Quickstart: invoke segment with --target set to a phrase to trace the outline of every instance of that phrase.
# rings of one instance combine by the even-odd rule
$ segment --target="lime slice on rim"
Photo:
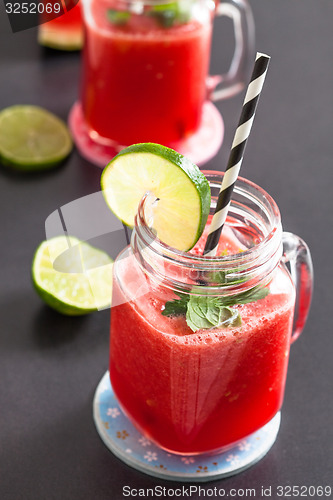
[[[7,165],[22,171],[29,171],[47,169],[52,167],[59,163],[68,156],[72,149],[73,145],[71,137],[67,127],[63,121],[45,109],[36,106],[26,105],[17,105],[5,109],[0,112],[0,158],[3,164]]]
[[[104,196],[108,205],[117,217],[127,225],[134,227],[134,220],[140,201],[146,192],[151,192],[157,201],[154,205],[152,227],[156,232],[158,238],[166,244],[179,250],[186,251],[193,247],[203,232],[208,216],[210,208],[210,189],[208,181],[196,165],[188,159],[169,148],[154,143],[144,143],[130,146],[122,150],[104,169],[101,178],[101,185]]]
[[[34,256],[32,266],[32,281],[37,292],[44,302],[62,314],[71,315],[81,315],[109,307],[111,303],[113,261],[106,253],[74,237],[58,236],[42,242],[37,249]]]

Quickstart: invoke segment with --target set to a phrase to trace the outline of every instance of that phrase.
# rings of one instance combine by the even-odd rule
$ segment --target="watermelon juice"
[[[202,106],[206,96],[206,79],[208,71],[212,25],[212,13],[205,4],[201,7],[197,4],[193,16],[185,22],[176,21],[170,26],[165,26],[155,11],[122,11],[126,3],[115,0],[86,0],[84,4],[85,20],[85,39],[81,84],[81,101],[84,117],[94,139],[106,143],[113,141],[122,145],[141,142],[154,142],[166,144],[183,139],[197,130],[200,124]]]
[[[270,290],[267,296],[254,302],[235,306],[241,317],[242,325],[234,327],[203,329],[193,332],[186,323],[185,316],[163,316],[162,312],[167,301],[179,298],[169,287],[156,281],[139,265],[134,253],[127,249],[124,254],[127,258],[118,260],[115,265],[113,300],[111,319],[110,377],[114,391],[125,412],[142,432],[160,446],[172,452],[190,454],[224,449],[254,432],[271,420],[281,407],[286,378],[295,300],[295,290],[289,274],[282,264],[273,264],[266,287]],[[247,231],[239,240],[227,226],[219,244],[219,254],[239,254],[244,251],[244,235],[249,238]],[[177,270],[167,263],[164,270],[177,280]],[[205,234],[192,252],[202,255]],[[250,245],[257,244],[252,237]]]

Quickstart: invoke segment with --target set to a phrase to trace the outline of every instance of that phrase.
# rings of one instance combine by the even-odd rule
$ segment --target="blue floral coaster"
[[[110,382],[108,370],[102,378],[96,390],[93,405],[93,414],[98,433],[108,448],[119,458],[128,465],[150,475],[164,479],[183,481],[208,481],[233,475],[246,469],[261,459],[269,450],[275,441],[277,436],[280,424],[280,412],[271,421],[258,431],[223,453],[188,456],[177,455],[171,454],[157,446],[138,431],[132,424],[122,411],[114,394]]]

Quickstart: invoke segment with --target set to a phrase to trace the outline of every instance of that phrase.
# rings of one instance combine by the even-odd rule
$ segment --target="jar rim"
[[[263,189],[245,178],[239,177],[233,194],[229,211],[233,214],[235,221],[241,223],[239,228],[244,227],[255,230],[255,235],[263,239],[246,250],[235,254],[215,256],[204,256],[178,250],[167,245],[158,239],[147,222],[146,215],[156,197],[148,192],[141,200],[135,222],[135,228],[132,235],[132,247],[139,263],[144,272],[173,290],[191,290],[191,293],[200,293],[200,289],[205,288],[205,293],[214,294],[220,294],[222,289],[224,294],[228,295],[235,294],[248,290],[260,284],[265,285],[270,279],[271,273],[279,263],[282,256],[282,229],[279,209],[272,197]],[[203,171],[213,190],[219,192],[223,174],[216,171]],[[215,195],[210,208],[214,208],[218,195]]]
[[[136,4],[138,6],[142,6],[153,7],[157,5],[166,5],[170,4],[170,0],[117,0],[117,3],[126,5],[135,8]],[[83,4],[91,3],[92,0],[83,0]],[[181,0],[175,0],[175,2],[179,2]]]
[[[271,209],[272,227],[265,237],[257,244],[250,248],[239,253],[229,255],[217,256],[207,256],[192,254],[188,252],[179,250],[170,246],[158,239],[147,223],[145,216],[145,209],[149,193],[147,192],[142,199],[139,206],[138,217],[143,225],[145,231],[151,242],[154,242],[161,252],[171,256],[173,255],[182,260],[189,260],[200,263],[200,262],[225,263],[238,261],[241,255],[242,260],[246,258],[255,252],[263,252],[265,247],[270,244],[276,233],[281,219],[279,208],[272,196],[268,194],[265,190],[253,182],[243,177],[239,176],[237,180],[238,184],[235,185],[235,192],[242,192],[238,183],[242,183],[258,192],[269,205]],[[217,180],[223,178],[224,172],[220,172],[212,170],[201,170],[206,177]]]

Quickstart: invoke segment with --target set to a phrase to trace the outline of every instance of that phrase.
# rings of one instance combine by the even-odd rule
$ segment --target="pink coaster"
[[[215,156],[222,144],[224,133],[224,123],[221,115],[213,103],[209,101],[205,101],[203,109],[202,123],[198,131],[188,138],[181,141],[166,145],[187,157],[197,165],[201,165],[205,163]],[[92,139],[84,119],[81,104],[77,101],[72,107],[69,114],[68,123],[76,145],[81,155],[86,159],[96,165],[103,168],[124,146],[117,145],[113,146],[100,144]]]

